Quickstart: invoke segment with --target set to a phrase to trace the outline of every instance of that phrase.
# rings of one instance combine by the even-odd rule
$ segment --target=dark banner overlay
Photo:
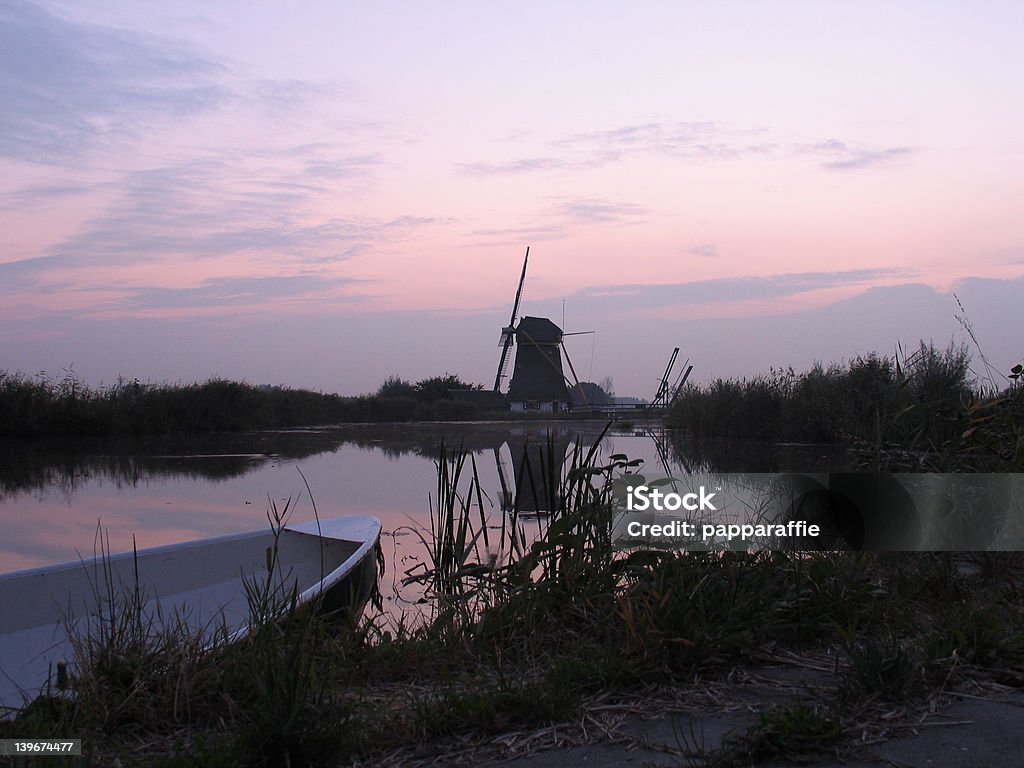
[[[637,475],[625,475],[614,482],[615,516],[613,539],[618,549],[649,548],[699,550],[843,550],[962,551],[985,550],[1024,551],[1024,474],[936,474],[886,473],[778,474],[750,473],[650,479]]]

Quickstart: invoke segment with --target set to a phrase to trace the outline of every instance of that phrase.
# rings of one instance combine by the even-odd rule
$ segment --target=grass
[[[836,713],[812,704],[797,703],[795,704],[773,706],[758,713],[756,722],[740,735],[726,738],[721,748],[704,755],[701,764],[707,768],[744,768],[770,760],[791,763],[806,763],[827,755],[836,756],[839,743],[843,736],[843,725]]]
[[[722,438],[844,443],[854,447],[861,467],[872,470],[953,472],[958,471],[997,472],[1024,470],[1024,389],[1016,366],[1005,379],[1007,387],[997,390],[990,372],[980,385],[974,381],[967,347],[950,345],[943,351],[921,341],[917,349],[892,356],[866,355],[844,364],[818,365],[803,373],[773,369],[768,374],[742,379],[718,379],[705,386],[688,386],[673,405],[666,422],[699,439]]]
[[[565,468],[553,458],[523,462],[518,484],[547,507],[528,534],[519,500],[507,514],[494,511],[480,485],[472,455],[442,450],[429,530],[422,532],[430,561],[405,576],[429,595],[433,612],[419,620],[389,620],[373,615],[357,626],[335,626],[259,584],[251,591],[255,629],[238,643],[172,628],[156,634],[138,619],[137,600],[110,611],[110,631],[101,630],[81,642],[75,696],[41,697],[0,728],[0,737],[81,737],[93,764],[154,765],[335,765],[402,762],[570,720],[600,697],[636,695],[650,685],[670,686],[717,678],[777,651],[835,660],[833,701],[763,710],[749,732],[705,757],[705,764],[723,766],[840,753],[850,721],[878,702],[916,702],[933,697],[969,677],[992,675],[1024,665],[1024,593],[1017,561],[993,563],[983,554],[790,553],[613,551],[610,525],[614,485],[638,467],[624,455],[600,456],[597,444],[589,450],[576,443]]]

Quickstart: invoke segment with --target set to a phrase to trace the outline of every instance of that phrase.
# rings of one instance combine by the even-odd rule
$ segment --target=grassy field
[[[831,659],[836,679],[830,706],[766,710],[759,727],[698,763],[705,766],[748,765],[757,757],[839,754],[874,712],[928,706],[928,700],[968,679],[1017,675],[1024,658],[1024,591],[1017,553],[942,554],[790,553],[612,551],[610,531],[613,481],[634,469],[624,455],[598,462],[597,453],[576,446],[570,468],[534,467],[535,475],[550,477],[553,510],[534,539],[525,534],[516,513],[494,521],[475,476],[472,455],[441,455],[430,529],[422,532],[430,560],[404,576],[426,589],[432,600],[428,613],[404,619],[372,617],[352,627],[280,605],[281,620],[258,619],[249,638],[229,645],[213,632],[203,637],[177,630],[144,631],[130,605],[112,615],[105,631],[78,641],[73,697],[38,698],[12,721],[0,723],[0,737],[82,737],[88,753],[81,764],[181,766],[402,764],[439,754],[494,752],[494,738],[518,736],[577,718],[590,707],[651,696],[652,691],[728,678],[731,670],[785,655]],[[252,613],[265,618],[275,598],[256,593]]]

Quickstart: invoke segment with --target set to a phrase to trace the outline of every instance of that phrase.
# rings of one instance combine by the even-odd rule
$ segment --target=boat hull
[[[377,584],[380,521],[370,516],[347,516],[286,526],[276,533],[267,529],[106,556],[0,575],[0,715],[21,707],[55,681],[58,663],[74,663],[72,637],[82,637],[116,623],[124,611],[136,611],[153,632],[170,623],[206,637],[222,636],[234,640],[247,633],[251,617],[250,594],[255,590],[266,594],[265,605],[281,607],[294,596],[299,605],[310,605],[355,620]]]

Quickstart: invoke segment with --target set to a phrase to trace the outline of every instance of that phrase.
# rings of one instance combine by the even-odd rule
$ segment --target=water
[[[588,447],[596,441],[605,424],[577,422],[499,423],[356,425],[332,428],[127,440],[40,441],[0,443],[0,572],[75,560],[95,554],[101,532],[111,551],[124,551],[267,527],[267,508],[288,506],[295,522],[314,518],[313,500],[320,518],[349,514],[373,514],[382,520],[385,535],[382,540],[388,571],[384,591],[393,593],[403,572],[423,559],[422,543],[412,530],[428,527],[430,500],[436,496],[436,461],[442,442],[471,450],[493,514],[501,515],[502,487],[513,485],[524,444],[543,445],[551,434],[557,454],[563,454],[576,439]],[[623,431],[611,429],[600,443],[600,456],[618,453],[643,460],[648,476],[685,474],[695,471],[813,471],[844,466],[842,450],[829,447],[726,442],[689,445],[653,425]]]

